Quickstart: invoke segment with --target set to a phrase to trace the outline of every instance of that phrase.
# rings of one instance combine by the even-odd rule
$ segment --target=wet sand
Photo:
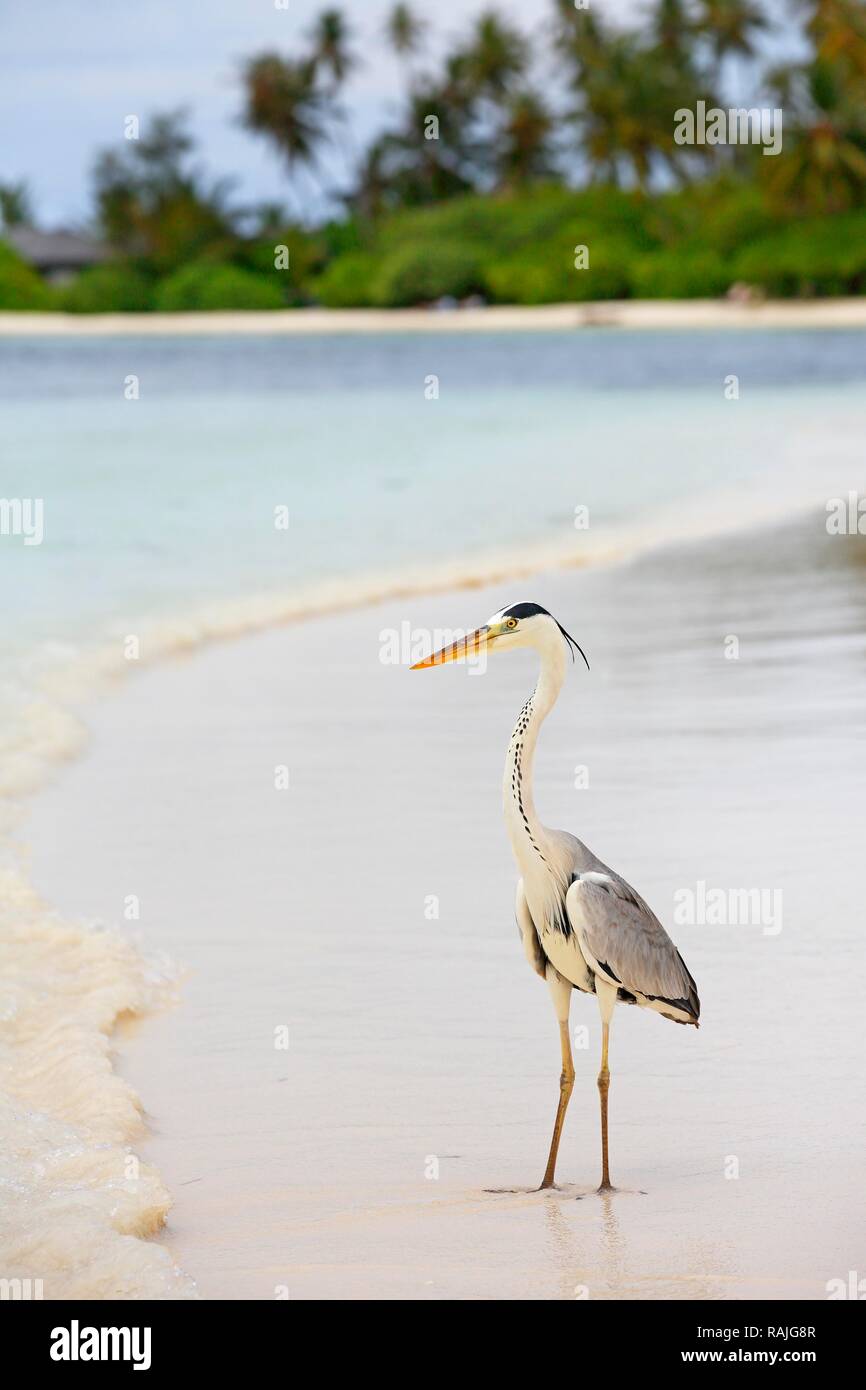
[[[862,861],[864,564],[856,541],[828,540],[819,516],[794,532],[682,547],[617,569],[561,572],[507,586],[391,602],[222,644],[141,674],[86,711],[91,747],[32,803],[24,827],[36,887],[65,913],[120,924],[128,894],[140,897],[142,944],[169,950],[190,969],[177,1008],[141,1020],[117,1037],[120,1071],[144,1099],[150,1132],[140,1151],[159,1170],[175,1201],[162,1241],[206,1297],[490,1299],[826,1297],[826,1282],[863,1266]],[[513,918],[514,871],[500,810],[500,781],[507,736],[535,677],[530,654],[492,659],[484,677],[458,667],[415,673],[379,661],[383,629],[473,626],[508,600],[543,602],[586,647],[593,673],[576,667],[540,741],[535,798],[545,823],[569,828],[632,881],[666,923],[700,985],[703,1011],[699,1033],[635,1009],[618,1009],[612,1030],[611,1156],[616,1195],[597,1197],[599,1025],[594,1000],[575,996],[571,1027],[587,1026],[553,1194],[488,1192],[540,1181],[558,1092],[558,1033],[545,988],[525,963]],[[675,893],[697,886],[782,890],[782,930],[770,924],[674,925]],[[289,789],[274,788],[276,767],[288,767]],[[729,636],[739,637],[739,659],[724,657]],[[577,766],[588,767],[589,788],[575,788]]]

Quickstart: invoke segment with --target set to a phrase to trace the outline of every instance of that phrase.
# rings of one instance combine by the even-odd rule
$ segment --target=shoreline
[[[596,1297],[818,1297],[824,1271],[846,1261],[852,1187],[840,1174],[818,1213],[791,1237],[783,1210],[804,1203],[815,1180],[823,1122],[803,1125],[801,1091],[767,1074],[766,1115],[743,1111],[761,1049],[765,1005],[781,973],[796,1007],[770,1011],[786,1062],[824,1064],[801,1020],[812,983],[799,968],[803,923],[821,915],[807,864],[773,865],[798,911],[779,937],[752,936],[748,979],[731,967],[747,940],[710,927],[677,936],[704,990],[708,1025],[695,1040],[649,1016],[617,1013],[617,1165],[624,1185],[647,1195],[618,1202],[614,1220],[578,1187],[594,1174],[596,1016],[577,1000],[572,1021],[588,1025],[557,1196],[490,1197],[486,1187],[531,1180],[543,1155],[557,1060],[546,994],[525,966],[512,924],[513,871],[498,814],[501,746],[532,675],[522,663],[501,662],[479,683],[454,666],[442,679],[407,678],[378,659],[381,624],[481,619],[503,596],[483,587],[470,596],[400,599],[203,647],[190,661],[162,664],[87,704],[89,749],[29,803],[25,835],[39,892],[66,912],[106,920],[133,884],[147,908],[137,930],[188,964],[180,1008],[146,1015],[147,1044],[125,1047],[120,1075],[146,1103],[150,1124],[139,1149],[173,1194],[168,1223],[153,1243],[198,1283],[201,1297],[269,1299],[284,1286],[293,1298],[570,1298],[581,1283]],[[598,675],[576,679],[543,744],[539,773],[547,823],[570,826],[621,867],[667,919],[675,888],[699,871],[711,882],[759,881],[767,851],[743,807],[753,804],[749,773],[768,718],[760,661],[743,665],[738,692],[742,738],[734,750],[720,721],[682,738],[708,670],[705,644],[718,639],[714,573],[729,576],[729,619],[764,650],[802,627],[801,583],[767,594],[755,613],[751,579],[716,546],[695,557],[539,574],[526,591],[563,615],[577,608]],[[789,721],[772,756],[781,783],[761,812],[770,825],[802,791],[797,719]],[[787,657],[795,686],[814,697],[817,634]],[[646,756],[651,776],[624,819],[621,786]],[[292,764],[289,795],[276,795],[268,771],[277,756]],[[592,789],[573,794],[573,760],[592,754]],[[797,1165],[779,1168],[778,1133],[806,1145]],[[851,1122],[844,1076],[830,1112],[840,1134]],[[722,1158],[743,1154],[743,1183],[725,1183]],[[442,759],[460,751],[461,785],[442,777]],[[827,747],[810,770],[831,814],[831,783],[817,779]],[[441,894],[441,919],[425,919],[427,893]],[[165,800],[167,766],[185,795]],[[292,1046],[275,1049],[274,1029],[288,1028]],[[356,831],[364,815],[375,817],[375,837]],[[442,1167],[434,1183],[425,1170],[431,1154]],[[631,614],[615,645],[608,635]]]
[[[299,336],[337,334],[536,332],[607,328],[631,331],[746,329],[866,329],[866,295],[861,297],[815,300],[778,300],[747,304],[716,300],[662,301],[606,301],[535,306],[496,305],[448,310],[414,308],[389,310],[367,309],[291,309],[275,311],[223,311],[176,313],[136,313],[80,315],[50,312],[0,312],[0,337],[202,336],[228,334],[259,336]]]

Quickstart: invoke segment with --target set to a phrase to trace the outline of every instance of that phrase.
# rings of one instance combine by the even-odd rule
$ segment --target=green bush
[[[456,243],[461,246],[472,245],[478,248],[493,243],[502,224],[501,200],[491,197],[484,198],[468,194],[437,205],[399,211],[384,219],[376,228],[375,248],[384,255],[401,251],[408,245]]]
[[[650,227],[651,200],[613,188],[590,188],[578,192],[554,185],[539,185],[503,195],[463,195],[440,205],[404,210],[387,217],[374,231],[366,254],[344,278],[333,263],[315,289],[325,303],[367,303],[367,293],[384,306],[412,304],[450,295],[458,298],[479,291],[495,301],[528,304],[618,298],[630,294],[629,266],[635,258],[656,248],[659,239]],[[590,247],[590,269],[578,271],[574,268],[575,246]],[[377,260],[382,268],[370,292],[367,278]],[[364,298],[351,298],[353,277]]]
[[[155,307],[161,311],[271,310],[285,307],[284,293],[275,279],[278,273],[274,271],[270,277],[232,265],[197,262],[178,270],[159,285],[156,295]]]
[[[502,303],[533,304],[603,300],[627,297],[630,291],[629,266],[637,251],[626,243],[597,233],[590,235],[584,227],[586,240],[544,244],[539,248],[491,264],[484,274],[491,298]],[[588,250],[588,265],[579,269],[575,266],[575,246],[585,246]]]
[[[560,302],[566,299],[568,290],[567,275],[559,261],[549,260],[545,261],[526,257],[514,257],[490,264],[485,273],[489,297],[495,302],[528,305]]]
[[[855,212],[828,219],[813,219],[789,226],[744,248],[734,261],[735,278],[761,287],[772,296],[827,296],[866,292],[866,213]]]
[[[728,179],[706,184],[695,184],[646,200],[646,230],[655,240],[655,249],[687,247],[714,251],[727,255],[737,250],[749,240],[768,233],[774,226],[775,216],[761,191],[755,187]]]
[[[407,245],[387,256],[381,266],[375,285],[375,299],[378,304],[388,307],[401,307],[432,301],[446,295],[460,299],[471,293],[483,291],[484,285],[481,256],[476,250],[451,243],[435,242]]]
[[[508,195],[465,195],[434,206],[402,211],[386,218],[376,230],[374,249],[386,254],[399,250],[408,243],[456,243],[463,247],[470,246],[496,261],[556,239],[567,247],[588,239],[580,232],[589,225],[601,229],[607,234],[651,248],[656,243],[646,227],[653,204],[637,195],[610,188],[590,188],[578,192],[553,185],[540,185]]]
[[[750,186],[734,190],[719,202],[710,200],[707,207],[701,209],[701,218],[698,234],[708,247],[724,255],[733,253],[756,239],[770,234],[776,222],[776,218],[760,191]]]
[[[574,245],[586,245],[589,253],[589,263],[587,268],[571,272],[571,292],[566,298],[576,301],[589,301],[627,298],[630,293],[629,269],[639,251],[635,245],[605,232],[594,233],[587,230],[583,238],[575,241],[571,247],[573,264]]]
[[[75,280],[60,292],[60,307],[70,313],[140,312],[150,310],[153,306],[153,293],[151,285],[141,273],[128,266],[106,264],[83,271]]]
[[[681,248],[657,252],[635,261],[631,268],[631,284],[634,297],[648,299],[714,298],[723,295],[736,277],[731,268],[715,251],[698,248]]]
[[[168,310],[271,309],[314,301],[330,307],[403,306],[480,293],[495,302],[533,305],[630,297],[684,298],[722,295],[734,281],[744,281],[777,296],[866,293],[866,210],[796,220],[773,207],[760,187],[736,173],[662,193],[644,194],[598,185],[579,190],[543,183],[502,193],[461,195],[436,204],[401,209],[375,222],[362,218],[330,223],[314,231],[277,222],[254,240],[240,238],[218,218],[209,220],[180,196],[161,216],[157,245],[148,262],[116,260],[88,271],[62,291],[48,285],[8,247],[0,243],[0,309],[45,309],[56,305],[78,313],[158,309]],[[290,267],[276,270],[273,253],[277,245],[289,246]],[[575,269],[575,246],[589,248],[589,268]]]
[[[579,227],[587,223],[602,228],[615,240],[649,248],[657,243],[658,238],[652,226],[656,205],[655,200],[633,192],[629,193],[612,187],[595,186],[572,195],[571,217]]]
[[[332,262],[321,276],[310,284],[311,292],[317,301],[328,308],[359,307],[368,307],[377,303],[376,290],[380,264],[376,257],[362,252],[353,252],[341,256]]]
[[[7,244],[0,242],[0,310],[14,311],[25,310],[42,310],[54,307],[54,298],[51,290],[33,270]]]
[[[243,267],[261,276],[275,280],[284,296],[285,302],[296,305],[308,302],[307,286],[311,278],[325,267],[326,252],[323,240],[313,236],[294,226],[287,226],[244,246],[239,253],[239,260]],[[278,269],[276,263],[276,247],[287,248],[289,265]]]
[[[362,250],[364,245],[360,224],[354,216],[343,222],[331,220],[318,229],[325,258],[329,261],[338,256]]]

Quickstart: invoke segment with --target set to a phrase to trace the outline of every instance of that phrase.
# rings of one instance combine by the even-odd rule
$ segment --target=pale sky
[[[48,226],[81,222],[90,210],[88,174],[96,151],[121,141],[124,117],[189,106],[202,161],[211,176],[235,175],[238,201],[285,200],[288,191],[285,173],[265,142],[244,132],[237,123],[242,97],[238,76],[243,58],[271,48],[296,57],[315,14],[338,0],[288,0],[289,9],[278,9],[271,0],[34,0],[0,0],[5,74],[0,89],[0,181],[29,179],[40,224]],[[383,22],[393,0],[346,0],[340,5],[356,32],[355,50],[363,62],[344,89],[343,103],[349,114],[347,137],[357,150],[399,111],[403,85],[400,66],[382,41]],[[489,6],[491,0],[417,0],[415,10],[430,21],[431,52],[465,32],[472,17]],[[494,7],[528,33],[538,33],[551,14],[550,0],[492,0]],[[593,0],[607,17],[624,17],[641,12],[641,0]]]

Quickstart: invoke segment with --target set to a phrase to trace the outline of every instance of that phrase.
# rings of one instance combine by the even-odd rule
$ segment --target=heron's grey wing
[[[649,907],[618,874],[591,871],[576,876],[567,893],[566,904],[570,924],[591,967],[635,997],[680,1022],[698,1022],[700,1005],[695,983],[674,944]]]
[[[547,959],[542,949],[536,929],[525,897],[522,878],[517,883],[516,904],[516,917],[527,960],[537,974],[546,979]]]

